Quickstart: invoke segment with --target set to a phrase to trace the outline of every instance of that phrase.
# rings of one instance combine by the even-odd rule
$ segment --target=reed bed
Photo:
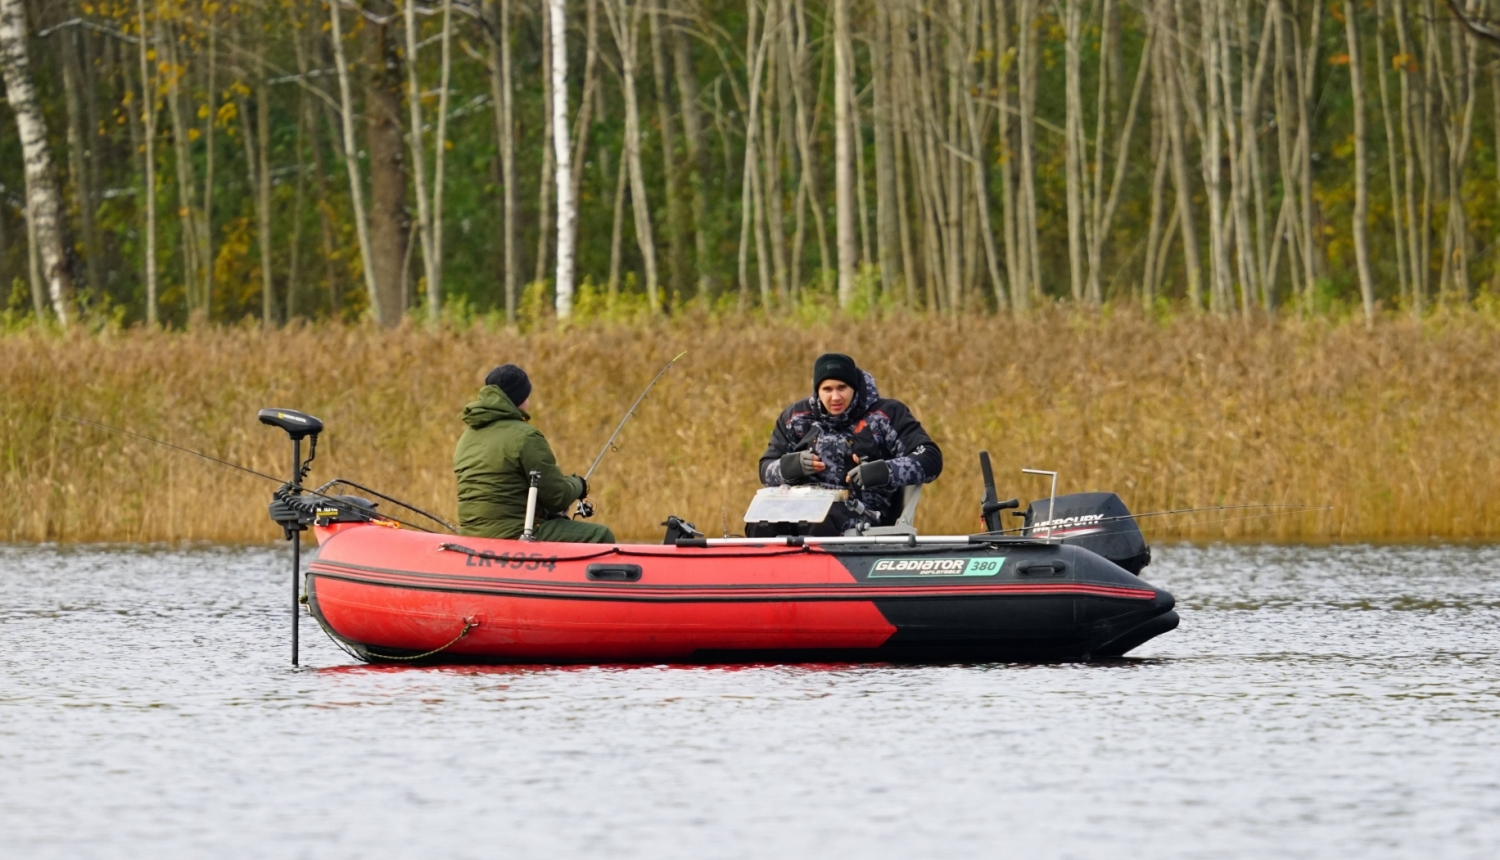
[[[260,406],[296,407],[326,420],[313,478],[351,477],[451,518],[455,509],[451,453],[462,426],[458,415],[490,367],[507,360],[526,366],[534,381],[534,419],[548,436],[565,470],[582,472],[640,389],[673,354],[689,352],[650,395],[592,481],[600,515],[623,539],[658,540],[666,514],[684,515],[712,534],[742,531],[739,517],[757,486],[756,465],[775,417],[787,403],[810,392],[810,362],[820,351],[847,351],[876,376],[883,393],[909,403],[945,452],[945,474],[924,493],[918,519],[924,533],[961,532],[978,528],[978,450],[991,451],[1002,495],[1046,496],[1045,480],[1020,474],[1023,466],[1059,470],[1059,492],[1113,489],[1137,512],[1201,506],[1267,503],[1327,506],[1326,510],[1269,516],[1243,509],[1145,520],[1149,538],[1335,540],[1490,539],[1500,537],[1500,325],[1477,313],[1423,322],[1385,321],[1373,328],[1322,321],[1231,322],[1200,317],[1157,320],[1135,315],[1084,316],[1059,312],[1026,319],[917,317],[798,325],[705,318],[527,333],[466,329],[303,327],[267,333],[243,328],[62,336],[28,333],[0,336],[0,540],[261,543],[280,538],[264,511],[273,485],[172,451],[64,420],[68,414],[154,436],[278,476],[289,469],[285,435],[254,420]]]

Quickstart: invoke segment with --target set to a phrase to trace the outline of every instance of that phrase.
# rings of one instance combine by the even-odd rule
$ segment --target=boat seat
[[[916,509],[922,492],[922,484],[903,486],[900,497],[902,505],[901,512],[894,524],[889,526],[878,526],[865,529],[862,533],[854,529],[845,533],[849,536],[857,536],[861,534],[868,536],[897,536],[916,535],[915,520]]]

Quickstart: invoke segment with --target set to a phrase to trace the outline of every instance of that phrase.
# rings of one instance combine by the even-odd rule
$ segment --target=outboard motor
[[[1035,537],[1053,537],[1094,552],[1136,575],[1150,563],[1150,550],[1138,525],[1118,495],[1106,492],[1090,492],[1056,496],[1049,519],[1049,499],[1036,500],[1025,510],[1023,535]]]

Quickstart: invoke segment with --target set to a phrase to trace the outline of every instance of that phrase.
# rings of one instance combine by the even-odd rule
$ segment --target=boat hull
[[[374,662],[588,663],[872,661],[961,662],[1071,660],[1118,656],[1177,625],[1172,596],[1085,549],[1041,541],[937,546],[717,547],[563,544],[446,537],[369,525],[345,525],[319,531],[320,551],[305,575],[308,608],[328,633],[358,657]]]

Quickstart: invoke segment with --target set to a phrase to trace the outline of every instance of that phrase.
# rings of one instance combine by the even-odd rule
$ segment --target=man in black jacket
[[[863,505],[864,515],[837,504],[821,532],[838,534],[861,519],[869,525],[888,525],[899,516],[899,488],[934,481],[942,471],[942,453],[904,404],[880,397],[873,376],[858,369],[849,355],[831,353],[820,356],[814,364],[812,396],[788,406],[778,419],[758,469],[764,485],[816,484],[850,491],[850,497]]]

